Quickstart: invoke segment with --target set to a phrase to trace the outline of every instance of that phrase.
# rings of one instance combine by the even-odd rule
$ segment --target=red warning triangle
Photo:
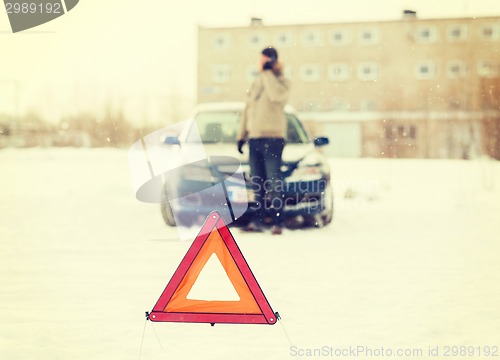
[[[183,259],[148,317],[152,321],[177,322],[222,323],[275,324],[278,316],[274,313],[233,237],[219,212],[214,211],[207,218],[202,228]],[[217,256],[234,288],[239,297],[237,301],[219,300],[200,300],[187,298],[189,293],[203,268],[213,254]]]

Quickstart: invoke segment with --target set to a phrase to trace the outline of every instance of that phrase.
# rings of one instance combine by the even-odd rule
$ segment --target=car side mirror
[[[179,139],[175,136],[166,136],[164,140],[164,144],[169,145],[180,145],[180,143]]]
[[[317,148],[318,147],[324,146],[329,144],[329,138],[327,137],[316,137],[314,140],[314,144]]]

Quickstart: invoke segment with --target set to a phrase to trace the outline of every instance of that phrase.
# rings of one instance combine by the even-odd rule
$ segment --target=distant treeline
[[[35,113],[30,113],[18,118],[0,115],[0,148],[5,147],[63,146],[84,147],[128,147],[143,135],[147,134],[157,129],[157,126],[143,127],[134,126],[119,112],[114,113],[110,112],[100,118],[94,115],[85,113],[65,117],[55,124],[46,121]]]

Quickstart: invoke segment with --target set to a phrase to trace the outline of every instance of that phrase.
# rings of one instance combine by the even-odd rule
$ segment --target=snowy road
[[[336,212],[334,224],[324,229],[285,231],[283,236],[244,234],[235,229],[233,234],[272,306],[284,318],[280,325],[268,326],[147,323],[141,359],[265,359],[336,358],[325,352],[305,357],[308,349],[344,348],[362,346],[374,349],[422,349],[422,354],[398,356],[403,359],[430,358],[429,347],[439,346],[439,355],[443,356],[447,346],[475,346],[470,358],[484,358],[484,346],[500,347],[500,163],[486,161],[331,159],[335,182]],[[139,203],[133,196],[129,177],[126,151],[111,149],[5,149],[0,151],[0,268],[1,280],[0,305],[0,359],[93,359],[138,359],[145,313],[152,308],[189,246],[189,242],[178,242],[176,231],[163,225],[158,205]],[[352,354],[337,357],[354,358]]]

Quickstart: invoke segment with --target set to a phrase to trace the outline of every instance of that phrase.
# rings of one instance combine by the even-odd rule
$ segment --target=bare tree
[[[481,103],[481,107],[484,113],[482,123],[482,130],[484,142],[484,147],[486,154],[495,159],[500,161],[500,78],[483,78],[480,83]]]

